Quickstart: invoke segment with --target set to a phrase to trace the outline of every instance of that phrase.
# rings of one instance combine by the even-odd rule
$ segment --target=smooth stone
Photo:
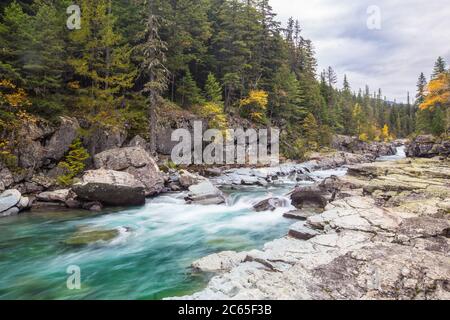
[[[21,198],[21,194],[18,190],[14,189],[10,189],[3,192],[0,196],[0,212],[1,212],[5,211],[18,204]]]

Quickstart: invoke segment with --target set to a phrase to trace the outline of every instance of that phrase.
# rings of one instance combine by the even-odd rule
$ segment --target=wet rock
[[[214,205],[221,204],[225,202],[225,197],[223,193],[208,180],[207,180],[197,184],[189,187],[189,193],[187,197],[186,196],[186,201],[191,204],[210,205]]]
[[[153,158],[143,149],[139,147],[129,147],[127,148],[111,149],[98,154],[94,158],[94,164],[97,169],[104,169],[125,172],[132,175],[144,185],[145,195],[150,196],[160,194],[164,187],[164,181],[163,176]]]
[[[269,211],[273,211],[281,207],[285,207],[289,205],[289,201],[287,199],[279,197],[275,197],[273,198],[267,199],[260,202],[253,206],[254,210],[257,212]]]
[[[136,205],[143,205],[145,202],[145,188],[143,184],[137,180],[130,173],[100,169],[96,170],[87,171],[82,178],[81,183],[76,184],[73,186],[73,190],[80,200],[90,202],[97,201],[105,205],[117,206]]]
[[[6,217],[13,216],[19,214],[20,210],[20,209],[16,207],[12,207],[2,212],[0,212],[0,217]]]
[[[64,244],[71,246],[85,246],[93,243],[100,242],[106,242],[110,241],[119,236],[119,232],[116,228],[111,230],[80,230],[73,235],[68,239],[64,241]]]

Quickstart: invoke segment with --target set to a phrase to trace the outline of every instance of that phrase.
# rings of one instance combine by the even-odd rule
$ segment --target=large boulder
[[[15,189],[10,189],[12,190],[7,190],[3,192],[0,196],[0,217],[5,217],[9,216],[16,215],[21,211],[28,209],[32,203],[28,197],[23,197],[19,191]]]
[[[295,189],[291,194],[292,205],[299,209],[310,209],[320,211],[324,209],[330,201],[333,201],[341,188],[341,182],[337,177],[333,176],[322,181],[322,182],[307,186],[300,186]]]
[[[221,204],[225,202],[225,197],[223,193],[208,180],[206,180],[198,184],[189,187],[189,193],[185,200],[191,204],[210,205],[214,205]]]
[[[36,198],[38,201],[49,202],[60,202],[65,203],[70,197],[71,190],[69,189],[63,189],[59,190],[43,192],[37,195]]]
[[[153,158],[141,147],[128,147],[108,150],[96,155],[94,158],[94,164],[96,169],[104,169],[127,172],[135,177],[140,182],[144,185],[145,196],[152,196],[161,193],[164,187],[164,178]]]
[[[96,170],[87,171],[82,178],[81,182],[73,186],[73,190],[80,200],[88,202],[93,202],[97,201],[105,205],[117,206],[136,205],[141,205],[145,203],[145,186],[132,175],[126,172],[122,172],[110,170],[100,169]]]
[[[435,137],[431,135],[422,135],[417,137],[407,145],[406,153],[408,157],[412,157],[431,158],[437,156],[446,156],[450,155],[450,140],[443,140]]]
[[[17,190],[13,189],[3,192],[0,196],[0,212],[3,212],[17,205],[19,202],[21,198],[21,193]]]

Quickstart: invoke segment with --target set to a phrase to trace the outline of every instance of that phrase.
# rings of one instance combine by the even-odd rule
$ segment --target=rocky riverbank
[[[395,162],[382,162],[350,166],[348,176],[331,179],[316,186],[315,194],[320,201],[306,201],[313,206],[304,207],[305,201],[296,201],[299,211],[289,217],[298,219],[286,237],[266,244],[263,250],[255,250],[248,252],[223,252],[206,257],[193,263],[193,267],[196,271],[217,273],[202,292],[181,299],[450,299],[450,293],[450,163],[449,159],[408,159]],[[292,193],[293,200],[304,190],[297,190]],[[327,197],[325,207],[321,209],[322,197]]]
[[[12,171],[1,164],[0,179],[0,191],[6,191],[0,198],[0,204],[4,204],[0,216],[15,215],[30,208],[55,207],[65,207],[71,209],[83,209],[100,212],[104,206],[128,206],[143,205],[146,198],[169,192],[188,190],[187,203],[208,205],[225,203],[226,199],[224,195],[216,186],[256,185],[265,187],[283,177],[289,176],[299,181],[316,181],[309,173],[314,170],[322,170],[360,163],[374,161],[377,157],[395,154],[394,144],[384,143],[369,144],[358,142],[356,138],[340,137],[333,143],[337,150],[349,150],[350,143],[352,153],[341,151],[311,154],[307,162],[299,164],[291,162],[268,168],[245,168],[231,169],[226,167],[200,168],[201,173],[211,177],[209,179],[199,174],[180,169],[170,169],[165,173],[160,170],[154,158],[148,154],[146,141],[138,137],[133,138],[129,143],[125,143],[126,137],[118,132],[111,134],[91,128],[91,139],[95,134],[97,143],[85,139],[84,143],[91,152],[90,164],[74,185],[68,188],[61,189],[56,180],[61,168],[56,166],[63,158],[82,127],[78,120],[73,118],[62,118],[57,128],[53,128],[43,123],[32,123],[22,129],[22,140],[28,143],[19,146],[16,151],[20,170]],[[27,206],[9,206],[8,196],[11,192],[27,199]]]

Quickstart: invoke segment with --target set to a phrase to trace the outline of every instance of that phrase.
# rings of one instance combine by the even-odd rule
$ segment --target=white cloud
[[[312,1],[300,0],[271,0],[271,4],[281,20],[285,22],[290,16],[300,20],[304,32],[304,36],[312,40],[316,48],[320,71],[330,65],[334,67],[342,80],[343,74],[347,74],[354,90],[369,85],[372,91],[381,88],[389,100],[406,101],[407,90],[411,92],[411,96],[415,95],[415,87],[419,73],[424,72],[428,77],[431,72],[434,62],[438,56],[444,56],[450,63],[450,6],[442,0],[364,0],[360,1],[346,0],[337,1],[329,0],[316,0]],[[372,5],[377,5],[381,10],[381,30],[368,30],[366,22],[368,17],[367,8]]]

